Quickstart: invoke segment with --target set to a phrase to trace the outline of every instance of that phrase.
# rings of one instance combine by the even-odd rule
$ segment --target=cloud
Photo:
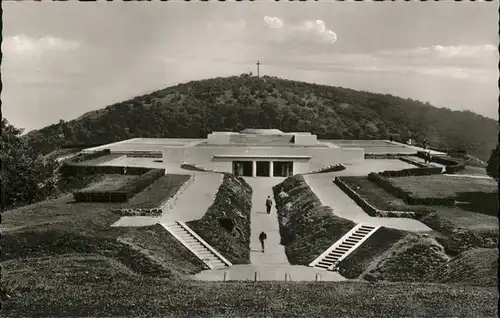
[[[465,45],[449,46],[435,45],[428,47],[420,47],[408,49],[390,50],[385,50],[376,52],[375,55],[390,57],[404,57],[408,58],[419,57],[428,57],[445,59],[456,58],[480,58],[497,57],[497,48],[491,44],[484,44],[482,45]]]
[[[323,20],[306,20],[296,24],[288,24],[280,18],[276,17],[264,16],[264,23],[267,28],[271,30],[270,34],[272,40],[283,42],[297,41],[304,42],[313,42],[319,44],[334,44],[337,40],[337,34],[333,31],[327,28]]]
[[[17,35],[13,36],[9,36],[5,37],[2,43],[2,51],[6,54],[19,54],[23,55],[28,54],[36,54],[48,52],[55,52],[59,51],[64,52],[76,50],[81,46],[80,42],[68,40],[51,36],[45,36],[37,39],[23,35]]]

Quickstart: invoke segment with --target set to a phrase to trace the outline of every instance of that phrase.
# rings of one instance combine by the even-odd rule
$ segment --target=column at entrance
[[[269,164],[270,164],[269,171],[269,177],[273,177],[274,175],[273,169],[274,167],[273,161],[270,161]]]
[[[257,173],[257,168],[256,161],[252,161],[252,177],[256,177]]]

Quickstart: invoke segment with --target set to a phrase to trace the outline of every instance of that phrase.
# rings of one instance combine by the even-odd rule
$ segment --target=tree
[[[488,159],[486,170],[488,175],[493,178],[497,180],[499,179],[499,146],[498,144],[496,148],[492,150],[489,160]]]
[[[10,125],[6,119],[2,118],[1,124],[2,134],[0,138],[0,159],[2,163],[2,168],[0,172],[2,191],[1,200],[2,210],[14,208],[20,206],[37,202],[45,199],[57,192],[57,178],[54,173],[57,168],[57,163],[51,159],[45,159],[34,152],[32,148],[28,146],[26,141],[20,136],[23,130]]]

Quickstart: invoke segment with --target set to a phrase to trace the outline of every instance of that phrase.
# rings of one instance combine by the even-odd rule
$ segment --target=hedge
[[[138,167],[132,167],[110,166],[83,166],[77,165],[63,164],[60,170],[61,173],[66,176],[80,176],[100,174],[119,174],[140,175],[144,174],[151,170],[150,168]]]
[[[395,171],[391,171],[389,170],[378,173],[382,176],[387,177],[399,177],[418,176],[422,176],[440,174],[442,173],[442,168],[440,167],[423,167],[421,168],[414,168],[404,169]]]
[[[126,183],[116,191],[92,191],[94,190],[87,191],[83,190],[74,192],[73,196],[76,202],[126,202],[130,198],[143,190],[159,178],[165,175],[165,169],[148,169],[149,171]]]

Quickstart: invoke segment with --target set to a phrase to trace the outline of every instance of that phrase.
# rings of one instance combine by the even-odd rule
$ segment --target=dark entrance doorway
[[[273,176],[278,177],[288,177],[293,175],[293,162],[289,161],[277,161],[272,163],[274,164],[273,168]]]
[[[244,176],[251,177],[253,176],[253,172],[252,161],[233,161],[233,174],[237,176]]]
[[[270,161],[257,161],[256,164],[256,176],[261,177],[269,177],[270,175]]]

